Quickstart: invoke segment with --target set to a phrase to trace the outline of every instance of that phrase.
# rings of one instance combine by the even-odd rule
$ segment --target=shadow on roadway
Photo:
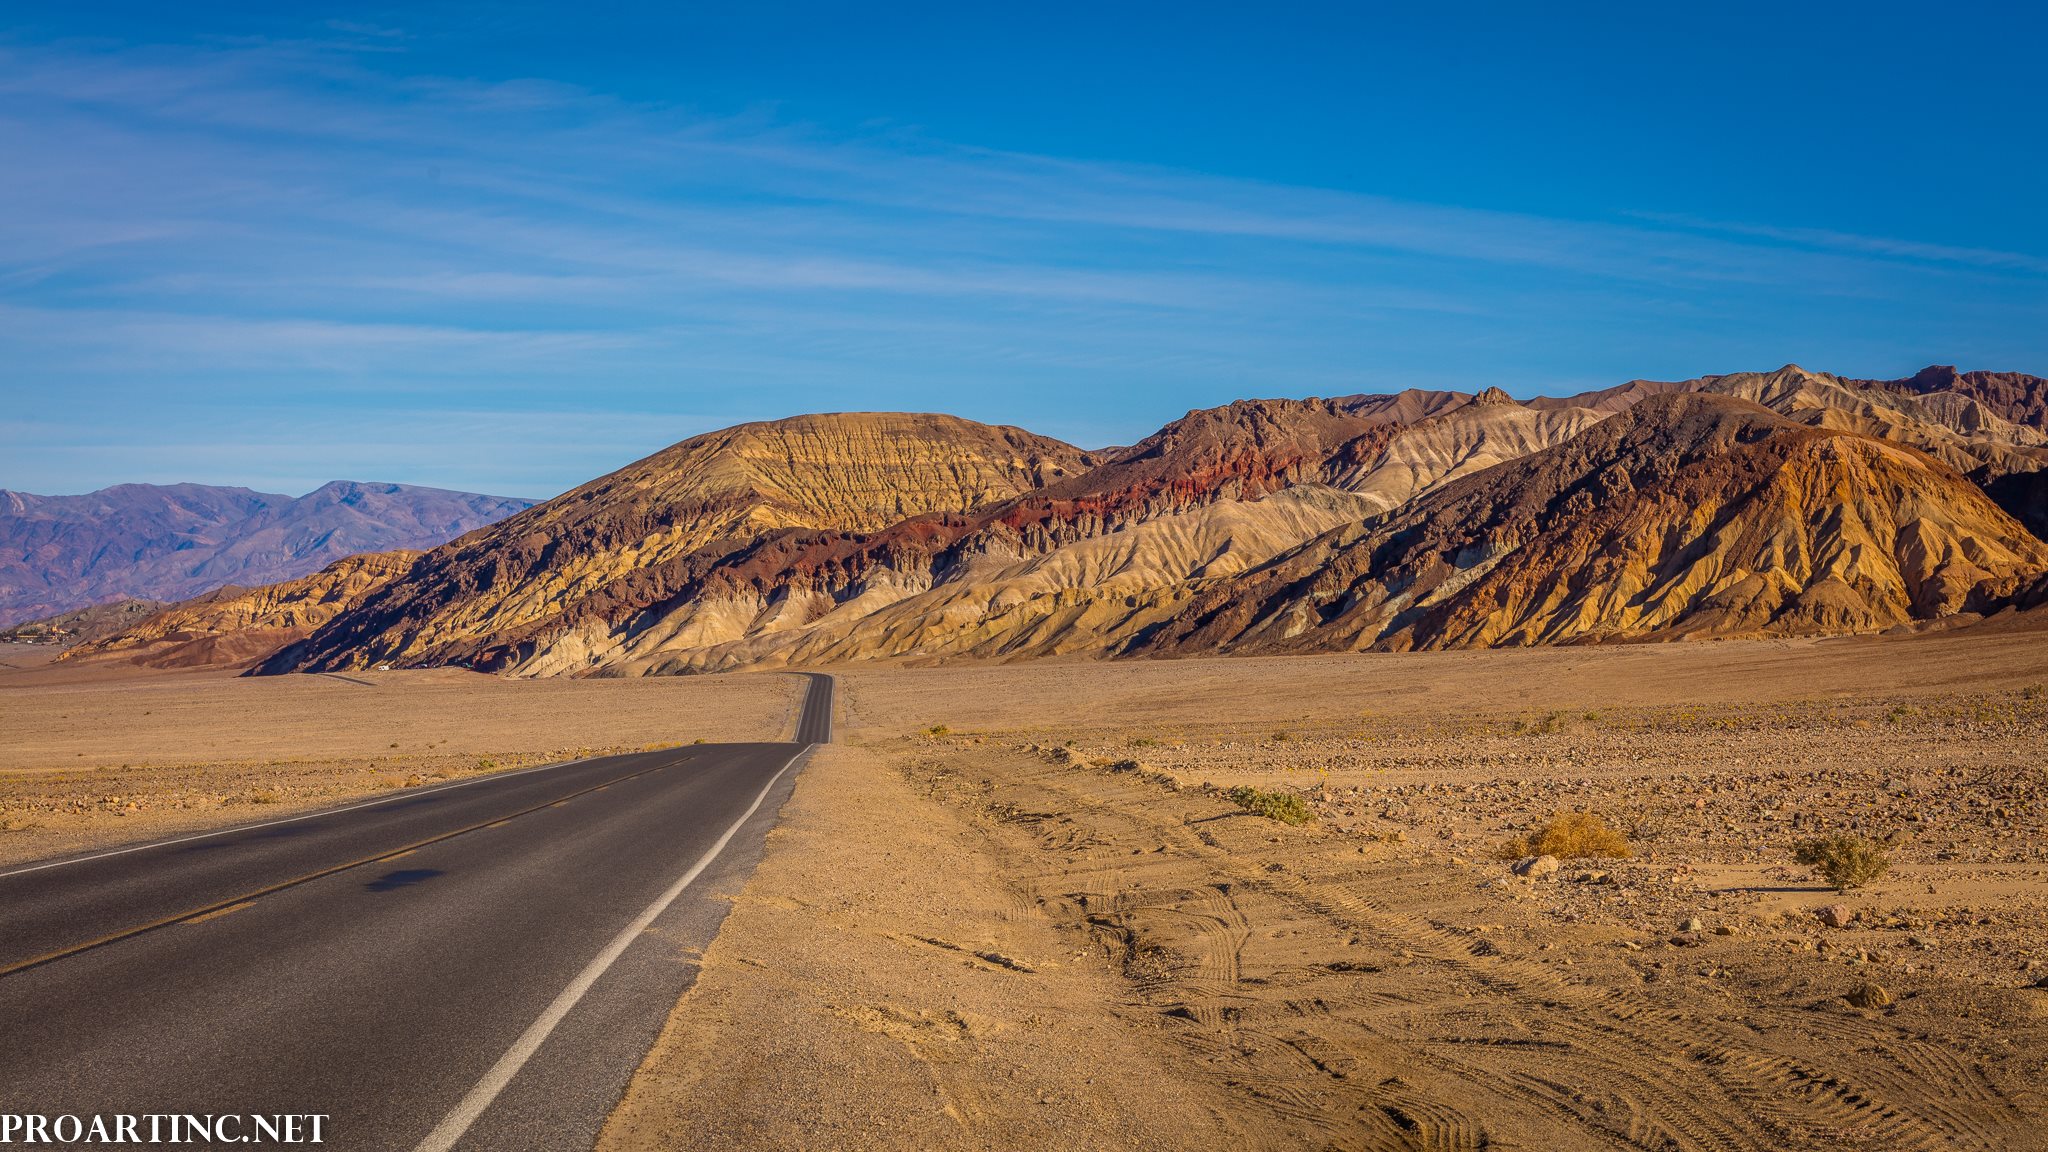
[[[404,869],[389,872],[370,881],[363,886],[366,890],[374,892],[387,892],[414,885],[444,874],[440,869]]]

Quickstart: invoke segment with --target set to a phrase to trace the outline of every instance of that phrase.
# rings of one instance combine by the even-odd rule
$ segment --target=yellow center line
[[[325,868],[200,907],[157,919],[147,923],[26,959],[0,968],[1,978],[176,923],[197,923],[216,915],[223,915],[262,897],[361,866],[407,855],[421,848],[481,829],[501,826],[517,818],[555,806],[570,799],[673,766],[671,762],[624,775],[601,784],[579,790],[557,800],[544,802],[504,817],[472,825],[414,842],[393,852],[387,851]]]
[[[253,905],[254,900],[247,900],[185,919],[181,922],[187,924],[196,924],[227,915]]]

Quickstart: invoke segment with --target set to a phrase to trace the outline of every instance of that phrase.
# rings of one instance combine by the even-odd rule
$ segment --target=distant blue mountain
[[[305,575],[349,554],[397,549],[429,549],[527,508],[532,501],[397,484],[334,481],[298,498],[237,487],[126,484],[78,496],[43,496],[0,489],[0,627],[98,603],[127,599],[177,601],[229,584],[260,585]]]

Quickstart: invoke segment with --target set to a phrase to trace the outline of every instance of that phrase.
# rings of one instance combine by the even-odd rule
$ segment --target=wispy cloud
[[[401,29],[364,22],[331,19],[324,22],[324,26],[331,30],[352,36],[368,37],[383,40],[404,40],[412,38]]]
[[[149,428],[71,422],[0,420],[0,439],[22,454],[13,465],[47,477],[37,490],[54,495],[102,488],[107,474],[142,482],[192,482],[250,486],[297,496],[333,479],[406,482],[510,496],[543,498],[559,491],[558,472],[565,467],[593,477],[681,438],[719,427],[721,418],[677,412],[405,408],[361,404],[310,423],[300,411],[251,412],[229,417],[191,415]],[[545,453],[503,451],[506,444],[546,445]]]
[[[302,41],[113,49],[0,41],[0,153],[16,161],[0,167],[0,391],[22,423],[130,424],[119,457],[74,456],[122,479],[116,459],[206,462],[237,453],[260,469],[250,441],[186,440],[141,452],[151,433],[273,405],[349,428],[362,398],[412,397],[421,411],[519,410],[552,397],[590,415],[583,436],[614,422],[617,453],[639,443],[645,413],[677,413],[673,427],[828,407],[926,407],[1127,441],[1184,408],[1233,396],[1496,383],[1521,391],[1808,359],[1862,371],[1962,342],[1993,352],[2048,353],[2014,317],[2038,316],[2048,293],[2048,260],[2028,255],[1641,211],[1604,219],[1566,219],[964,146],[900,133],[848,139],[765,117],[708,118],[539,78],[467,79],[409,74],[402,69],[403,29],[335,20]],[[504,437],[492,454],[536,460],[523,492],[582,480],[590,460],[553,452],[541,424],[470,425],[470,435]],[[425,458],[452,426],[390,401],[392,459]],[[119,398],[118,410],[78,414],[77,395]],[[9,467],[55,466],[10,442]]]
[[[2007,270],[2036,275],[2048,275],[2048,258],[1999,250],[1953,246],[1811,228],[1799,228],[1710,220],[1680,214],[1640,212],[1631,214],[1645,220],[1690,231],[1778,241],[1808,249],[1876,256],[1895,260]]]

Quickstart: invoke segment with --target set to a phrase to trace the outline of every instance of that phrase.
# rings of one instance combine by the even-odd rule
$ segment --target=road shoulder
[[[1155,1014],[1121,1004],[1122,985],[1099,948],[1058,931],[1003,868],[976,820],[922,793],[889,759],[861,746],[817,749],[769,841],[768,853],[703,959],[698,982],[680,1003],[605,1129],[599,1148],[619,1152],[660,1148],[1183,1147],[1193,1141],[1235,1143],[1215,1090],[1173,1072]]]

